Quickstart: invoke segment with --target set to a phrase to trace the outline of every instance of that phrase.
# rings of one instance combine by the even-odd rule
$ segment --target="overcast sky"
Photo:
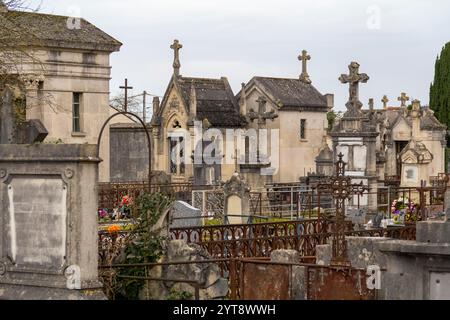
[[[338,78],[341,73],[348,73],[348,63],[355,60],[361,64],[360,72],[368,73],[370,79],[367,84],[361,84],[361,99],[366,107],[369,98],[374,98],[376,107],[382,106],[380,100],[385,93],[390,98],[390,105],[398,105],[397,98],[402,91],[428,105],[429,86],[434,74],[434,62],[443,45],[450,40],[450,1],[446,0],[338,0],[275,0],[246,1],[242,0],[160,0],[43,0],[42,12],[65,15],[80,15],[123,43],[121,51],[112,55],[112,75],[111,90],[113,94],[118,92],[124,78],[128,78],[135,94],[146,90],[154,94],[162,96],[172,73],[173,53],[169,47],[175,37],[184,45],[181,54],[181,75],[216,78],[227,76],[236,94],[242,82],[248,82],[253,76],[298,77],[302,67],[297,58],[303,48],[312,56],[308,71],[315,87],[322,93],[335,93],[335,109],[343,110],[348,97],[347,86],[339,83]]]

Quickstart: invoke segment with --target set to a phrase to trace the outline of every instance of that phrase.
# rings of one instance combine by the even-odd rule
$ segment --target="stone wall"
[[[149,160],[148,145],[146,134],[141,124],[113,124],[110,128],[110,178],[111,182],[125,182],[148,181],[148,165]]]

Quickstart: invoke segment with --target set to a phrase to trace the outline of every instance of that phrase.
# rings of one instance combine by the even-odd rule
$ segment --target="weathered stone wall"
[[[98,202],[96,188],[98,177],[98,164],[100,160],[96,156],[96,146],[83,144],[63,145],[0,145],[0,235],[0,299],[94,299],[104,297],[98,279],[98,224],[96,214]]]
[[[194,280],[198,282],[199,286],[199,296],[200,300],[220,300],[225,298],[228,294],[229,288],[227,279],[222,277],[219,269],[218,264],[207,264],[196,263],[192,264],[174,265],[153,268],[149,273],[149,277],[158,278],[166,278],[190,280]],[[166,252],[161,261],[166,262],[198,261],[211,259],[211,256],[202,248],[195,244],[187,244],[182,240],[174,240],[168,242]],[[165,300],[172,292],[181,293],[189,293],[193,299],[195,296],[195,287],[191,284],[176,282],[172,282],[150,281],[148,287],[146,285],[141,292],[141,299],[146,300]]]
[[[110,176],[111,182],[125,182],[148,181],[148,171],[149,161],[148,144],[146,134],[141,124],[113,124],[110,128]]]

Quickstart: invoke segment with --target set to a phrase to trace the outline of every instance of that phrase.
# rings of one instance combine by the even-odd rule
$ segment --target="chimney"
[[[196,92],[193,80],[191,83],[190,95],[189,108],[190,117],[191,119],[195,119],[197,114],[197,103]]]
[[[239,104],[240,108],[240,114],[245,116],[247,112],[246,99],[245,83],[242,83],[241,86],[242,86],[240,98]]]
[[[328,112],[331,112],[334,107],[334,94],[325,94],[325,97],[327,101]]]
[[[160,105],[160,102],[159,97],[155,96],[154,98],[153,96],[153,114],[156,115],[158,113]]]

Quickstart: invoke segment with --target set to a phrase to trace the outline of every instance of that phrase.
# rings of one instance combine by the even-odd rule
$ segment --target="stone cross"
[[[406,101],[409,101],[410,98],[408,97],[406,93],[402,92],[400,97],[398,97],[398,101],[401,101],[401,107],[404,108],[406,107]]]
[[[300,81],[307,84],[311,84],[312,81],[311,81],[307,71],[307,61],[310,60],[311,60],[311,56],[307,54],[307,50],[303,50],[301,55],[298,56],[299,61],[302,61],[302,72],[300,76]]]
[[[349,66],[349,75],[343,74],[338,79],[344,84],[349,84],[349,100],[346,104],[347,109],[351,112],[358,112],[362,108],[362,104],[359,100],[359,83],[365,83],[369,80],[369,76],[364,73],[360,74],[358,73],[360,65],[356,62],[351,62]]]
[[[278,116],[273,110],[269,112],[266,112],[266,106],[267,100],[262,96],[260,96],[256,101],[258,104],[258,112],[256,112],[252,109],[249,110],[248,116],[252,122],[257,119],[258,119],[258,124],[262,125],[266,124],[266,120],[269,119],[273,120],[279,117]]]
[[[369,107],[369,108],[372,112],[374,108],[374,99],[372,98],[370,98],[368,103]]]
[[[388,97],[385,95],[384,95],[381,101],[383,104],[383,109],[387,109],[387,104],[389,101]]]
[[[125,79],[125,84],[126,85],[118,87],[121,89],[124,89],[125,94],[124,99],[124,111],[128,112],[128,90],[132,90],[134,88],[130,86],[128,86],[128,79]]]
[[[178,77],[179,75],[179,70],[181,66],[179,56],[179,50],[183,47],[182,44],[179,43],[179,40],[175,39],[173,43],[170,47],[170,48],[174,50],[174,60],[173,65],[174,71],[174,75]]]

